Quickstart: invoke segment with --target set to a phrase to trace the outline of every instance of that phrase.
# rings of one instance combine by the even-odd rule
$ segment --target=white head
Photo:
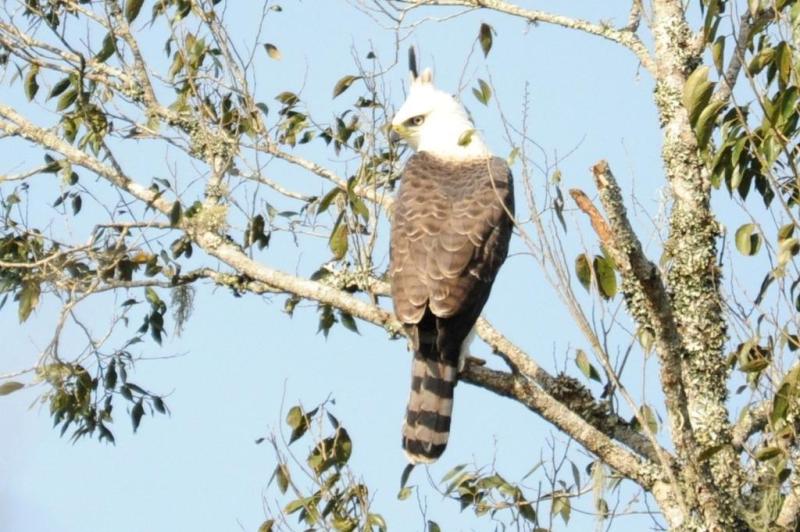
[[[411,74],[411,82],[407,99],[394,116],[391,126],[392,131],[406,141],[417,151],[425,151],[440,157],[450,159],[466,159],[490,156],[489,151],[476,131],[463,106],[452,96],[436,88],[433,84],[431,69],[426,69],[418,78]]]

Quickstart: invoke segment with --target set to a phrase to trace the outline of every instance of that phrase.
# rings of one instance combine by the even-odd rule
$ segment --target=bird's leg
[[[466,367],[467,359],[470,355],[469,351],[469,347],[473,340],[475,335],[475,328],[473,327],[470,332],[467,336],[462,343],[459,356],[458,367],[458,372],[461,373],[464,369]]]

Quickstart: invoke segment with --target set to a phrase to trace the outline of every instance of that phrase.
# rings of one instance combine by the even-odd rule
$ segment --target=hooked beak
[[[403,140],[403,136],[399,130],[399,128],[393,125],[389,125],[389,134],[388,136],[390,144],[396,144]]]

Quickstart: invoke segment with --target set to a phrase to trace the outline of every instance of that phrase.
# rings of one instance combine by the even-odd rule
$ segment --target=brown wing
[[[496,158],[463,162],[444,161],[422,151],[411,157],[405,167],[394,209],[391,237],[391,257],[390,274],[395,311],[401,321],[408,324],[419,323],[428,307],[437,318],[447,318],[462,314],[474,315],[470,328],[484,305],[494,278],[507,253],[512,224],[509,214],[513,212],[513,192],[509,168],[502,159]]]

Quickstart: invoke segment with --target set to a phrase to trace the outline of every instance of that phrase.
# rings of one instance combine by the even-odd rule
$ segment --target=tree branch
[[[737,451],[741,451],[746,441],[754,434],[764,429],[767,425],[769,414],[772,408],[772,401],[767,400],[760,403],[749,409],[734,426],[732,430],[732,444]]]
[[[8,121],[0,123],[0,131],[24,138],[36,144],[58,152],[68,158],[72,163],[88,169],[107,180],[117,187],[146,202],[164,214],[169,214],[172,204],[149,189],[135,182],[111,166],[105,164],[61,139],[61,137],[52,132],[34,125],[20,115],[10,107],[0,104],[0,117]]]
[[[713,96],[711,102],[726,102],[730,99],[732,91],[744,63],[745,52],[749,46],[756,29],[765,21],[774,16],[774,12],[771,8],[760,12],[754,18],[748,8],[740,18],[739,25],[739,32],[735,39],[735,46],[730,59],[728,66],[720,80],[719,88]]]
[[[723,356],[727,336],[723,302],[719,290],[720,273],[717,264],[717,241],[721,229],[710,207],[711,185],[709,169],[701,154],[683,99],[688,76],[702,60],[689,24],[684,3],[678,0],[653,0],[650,29],[653,36],[657,74],[654,96],[663,130],[662,156],[666,175],[674,201],[669,218],[669,235],[664,252],[671,261],[666,276],[671,314],[679,331],[680,344],[684,351],[680,359],[665,361],[671,364],[679,364],[686,401],[678,411],[683,417],[688,409],[689,417],[681,421],[690,429],[697,446],[685,456],[697,460],[699,451],[717,449],[708,460],[690,463],[698,476],[685,484],[692,488],[707,526],[734,529],[746,526],[738,506],[745,476],[731,444],[730,424],[726,403],[728,390],[726,384],[727,371]],[[663,382],[665,391],[669,389],[669,383]],[[692,444],[686,439],[681,445]]]
[[[601,241],[608,248],[623,278],[623,292],[629,311],[639,326],[652,330],[661,366],[661,378],[673,439],[679,455],[688,459],[689,468],[683,473],[693,479],[705,478],[702,474],[703,466],[699,464],[699,454],[702,450],[695,439],[689,419],[688,403],[682,377],[681,361],[684,350],[672,311],[671,302],[658,270],[645,256],[640,243],[630,224],[618,184],[605,161],[599,161],[592,169],[601,202],[610,219],[608,223],[582,192],[577,190],[570,191],[577,204],[588,216]],[[682,502],[687,509],[687,502]]]
[[[465,381],[489,390],[499,395],[511,398],[523,404],[555,425],[586,448],[597,455],[606,463],[649,490],[659,475],[659,470],[651,463],[622,448],[607,436],[587,423],[580,416],[522,377],[498,371],[475,364],[469,364],[460,376]]]
[[[488,9],[525,19],[531,23],[541,22],[579,31],[598,36],[621,45],[631,50],[637,57],[644,68],[649,71],[654,72],[654,64],[649,52],[633,30],[627,28],[618,29],[602,24],[597,24],[582,20],[537,10],[528,9],[500,0],[407,0],[403,3],[410,3],[415,6],[429,6],[434,5],[471,7]]]
[[[779,526],[789,530],[796,530],[796,526],[798,522],[798,517],[800,517],[800,480],[797,476],[797,468],[796,470],[797,461],[795,461],[795,469],[792,481],[791,491],[786,495],[775,523]]]

